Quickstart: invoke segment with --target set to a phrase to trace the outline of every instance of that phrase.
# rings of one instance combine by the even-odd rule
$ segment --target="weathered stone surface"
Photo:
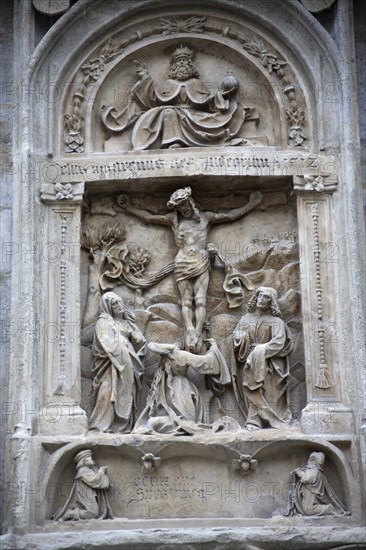
[[[275,548],[332,550],[345,545],[356,548],[364,543],[365,471],[362,408],[365,385],[364,237],[361,206],[351,2],[339,2],[315,19],[310,1],[263,4],[217,0],[206,7],[193,2],[79,0],[57,21],[38,14],[59,15],[69,4],[26,0],[15,5],[14,33],[5,33],[5,75],[14,73],[14,94],[9,100],[6,78],[1,111],[4,116],[1,226],[4,239],[0,315],[11,323],[4,337],[2,383],[10,389],[3,405],[6,473],[3,548],[186,548],[190,549]],[[12,21],[13,6],[6,2],[7,21]],[[314,7],[326,9],[330,1]],[[10,131],[14,109],[14,133]]]

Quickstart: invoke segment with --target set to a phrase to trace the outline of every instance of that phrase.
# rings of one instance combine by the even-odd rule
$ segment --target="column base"
[[[341,403],[337,402],[310,402],[302,411],[300,417],[300,426],[303,433],[308,434],[333,434],[352,433],[354,430],[354,420],[352,410]]]
[[[70,403],[69,404],[65,403],[59,404],[55,402],[47,405],[42,408],[38,417],[38,433],[41,435],[61,435],[65,434],[70,435],[77,435],[86,433],[88,429],[88,419],[86,413],[78,404]]]

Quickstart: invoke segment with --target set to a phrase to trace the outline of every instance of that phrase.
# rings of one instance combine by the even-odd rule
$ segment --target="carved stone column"
[[[80,250],[80,229],[81,207],[84,188],[84,183],[70,184],[43,185],[41,198],[49,206],[48,219],[48,241],[47,246],[48,266],[47,310],[44,328],[45,345],[43,406],[38,419],[38,430],[40,434],[53,435],[57,422],[57,433],[72,435],[84,432],[87,427],[87,415],[80,407]]]
[[[343,433],[352,431],[353,417],[350,408],[344,405],[344,394],[338,349],[339,341],[335,290],[334,271],[338,258],[337,246],[332,235],[332,194],[336,189],[336,180],[330,177],[314,176],[294,176],[294,189],[297,193],[297,206],[299,233],[304,342],[305,350],[307,397],[307,405],[302,411],[300,420],[302,431],[306,433]]]

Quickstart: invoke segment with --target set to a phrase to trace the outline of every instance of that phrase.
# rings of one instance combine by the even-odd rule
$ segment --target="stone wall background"
[[[366,19],[366,4],[361,0],[354,0],[354,16],[355,38],[356,66],[357,85],[359,118],[360,144],[361,172],[362,183],[364,195],[365,226],[366,224],[366,111],[365,107],[366,103]]]
[[[0,223],[1,245],[0,278],[0,325],[1,334],[0,357],[0,409],[1,413],[0,432],[1,447],[0,452],[0,527],[3,523],[3,514],[6,495],[4,464],[5,446],[7,430],[7,383],[9,367],[10,337],[9,327],[10,319],[11,271],[11,260],[10,249],[12,241],[12,188],[13,180],[12,176],[14,168],[12,163],[13,127],[13,116],[15,108],[15,97],[13,85],[13,0],[5,0],[2,4],[0,22],[0,59],[2,80],[1,84],[0,113],[0,158],[1,174],[0,197]]]

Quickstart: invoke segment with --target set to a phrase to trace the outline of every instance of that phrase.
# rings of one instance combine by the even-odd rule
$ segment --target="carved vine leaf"
[[[84,117],[80,115],[76,114],[70,115],[71,114],[66,114],[64,118],[65,122],[65,124],[67,127],[70,133],[79,133],[80,131],[83,127],[84,121]]]
[[[84,117],[80,112],[81,105],[85,100],[87,87],[89,86],[91,80],[97,81],[104,70],[106,64],[113,60],[116,56],[121,54],[124,50],[121,42],[113,42],[110,38],[100,51],[97,57],[89,60],[82,65],[80,69],[84,76],[76,91],[73,95],[72,114],[65,114],[64,120],[68,131],[68,135],[65,139],[65,153],[80,153],[84,152],[84,139],[81,134],[84,127]]]
[[[176,34],[181,32],[192,33],[203,33],[206,20],[206,17],[191,17],[185,20],[181,20],[175,17],[170,18],[162,19],[161,18],[160,23],[163,29],[162,34],[163,36],[172,34]]]
[[[301,126],[304,124],[305,120],[305,113],[303,109],[299,108],[294,108],[292,109],[286,109],[286,113],[289,123],[294,126]]]
[[[307,139],[305,133],[303,125],[305,121],[305,111],[300,108],[293,108],[291,109],[286,109],[286,114],[288,122],[290,127],[289,132],[289,144],[294,147],[298,146],[302,146],[306,139]]]
[[[291,147],[295,147],[302,146],[307,139],[303,125],[305,121],[305,111],[297,106],[296,95],[296,87],[294,84],[288,85],[288,75],[283,69],[287,62],[278,58],[276,54],[267,50],[263,42],[257,39],[252,39],[251,41],[243,42],[243,47],[249,54],[259,58],[263,66],[267,69],[269,73],[275,72],[285,86],[283,92],[287,95],[290,102],[291,108],[286,110],[286,114],[289,126],[288,142]]]
[[[122,53],[123,53],[124,49],[122,45],[122,42],[113,42],[110,38],[103,47],[100,53],[100,56],[104,58],[106,63],[108,63],[118,55]]]
[[[284,60],[280,60],[273,52],[269,52],[261,41],[253,40],[254,41],[244,43],[243,48],[250,54],[260,59],[262,64],[268,71],[270,73],[273,71],[277,71],[287,64]]]
[[[101,75],[101,74],[104,69],[106,64],[113,60],[113,58],[122,53],[123,53],[124,49],[121,44],[121,42],[113,42],[109,39],[108,41],[101,50],[98,57],[93,59],[88,60],[85,64],[81,66],[81,70],[84,74],[89,76],[93,80],[97,81]]]

